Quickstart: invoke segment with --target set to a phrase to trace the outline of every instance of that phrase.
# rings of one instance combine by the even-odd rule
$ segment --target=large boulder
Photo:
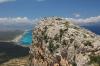
[[[55,17],[47,17],[49,18],[44,18],[40,20],[39,21],[38,25],[36,27],[33,31],[33,43],[31,47],[30,54],[31,52],[30,59],[30,65],[33,66],[100,66],[100,38],[99,36],[95,34],[90,31],[73,24],[74,23],[70,22],[63,18]]]

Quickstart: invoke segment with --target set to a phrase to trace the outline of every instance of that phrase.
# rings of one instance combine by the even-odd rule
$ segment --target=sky
[[[89,17],[96,16],[100,15],[100,0],[0,0],[0,17],[22,17],[35,18],[49,16],[57,16],[68,17],[79,18],[77,17],[85,18]]]
[[[91,22],[93,23],[100,22],[100,0],[0,0],[0,24],[7,25],[8,22],[8,24],[12,23],[11,24],[13,23],[15,24],[18,23],[19,25],[20,21],[23,25],[23,23],[27,24],[27,23],[31,24],[31,22],[34,22],[34,19],[42,17],[53,16],[58,16],[66,18],[68,20],[79,23],[91,23]]]

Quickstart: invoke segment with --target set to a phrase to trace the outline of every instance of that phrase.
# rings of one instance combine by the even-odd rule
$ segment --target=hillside
[[[30,58],[31,66],[100,66],[100,36],[96,35],[96,34],[91,32],[91,31],[85,29],[73,24],[72,22],[68,22],[66,19],[57,17],[47,17],[49,18],[44,18],[40,20],[39,21],[38,25],[36,27],[33,31],[33,43],[31,47],[31,51],[30,51],[31,53]]]
[[[22,35],[24,32],[25,31],[19,30],[5,30],[3,31],[4,30],[0,31],[0,42],[11,41],[17,37],[18,36]]]

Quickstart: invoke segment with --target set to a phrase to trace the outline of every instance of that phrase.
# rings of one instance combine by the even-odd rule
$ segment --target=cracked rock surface
[[[33,66],[100,66],[100,36],[97,35],[88,30],[85,29],[73,24],[74,23],[70,22],[63,18],[55,17],[49,17],[41,19],[36,27],[33,31],[33,41],[30,52],[31,53],[30,58],[30,65]]]

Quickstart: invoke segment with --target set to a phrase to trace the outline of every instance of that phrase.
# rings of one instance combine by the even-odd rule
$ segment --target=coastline
[[[9,42],[7,43],[12,42],[14,43],[12,44],[16,44],[24,47],[30,47],[27,45],[28,46],[21,44],[20,45],[20,41],[24,35],[29,31],[27,30],[24,31],[24,32],[16,36],[14,39],[6,41],[0,41],[1,42]]]
[[[19,42],[19,41],[23,36],[26,32],[27,31],[24,32],[18,36],[16,37],[14,37],[16,38],[10,41],[14,42]]]

